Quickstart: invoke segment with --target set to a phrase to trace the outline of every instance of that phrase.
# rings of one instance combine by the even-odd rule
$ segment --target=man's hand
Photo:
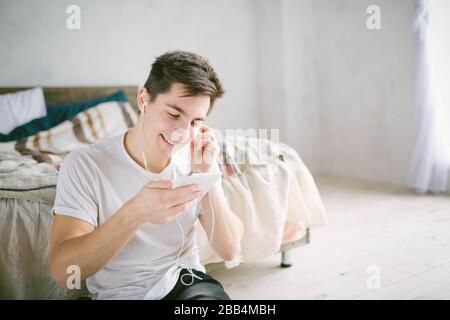
[[[51,245],[51,271],[54,278],[61,286],[65,288],[69,276],[66,272],[68,265],[78,265],[81,269],[81,278],[85,279],[93,275],[103,268],[117,253],[132,238],[143,222],[150,222],[156,224],[161,224],[172,220],[180,214],[193,206],[204,195],[197,185],[192,185],[171,189],[172,181],[151,181],[144,186],[134,197],[129,200],[104,223],[96,228],[92,225],[78,218],[57,214],[54,219],[52,228]]]
[[[191,154],[192,172],[210,172],[212,169],[214,164],[217,160],[217,157],[220,151],[220,149],[213,132],[209,127],[203,125],[200,129],[198,135],[191,142]]]
[[[150,181],[131,199],[127,203],[131,210],[141,222],[150,222],[156,224],[160,224],[168,222],[176,218],[178,215],[191,208],[205,195],[197,185],[190,185],[174,189],[171,189],[172,181],[168,180],[161,180],[159,181]]]

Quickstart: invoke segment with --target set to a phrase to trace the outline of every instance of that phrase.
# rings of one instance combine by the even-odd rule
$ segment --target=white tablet
[[[172,189],[192,184],[197,184],[203,192],[208,192],[209,190],[220,177],[220,173],[214,172],[209,173],[193,173],[188,176],[180,176],[173,182]]]

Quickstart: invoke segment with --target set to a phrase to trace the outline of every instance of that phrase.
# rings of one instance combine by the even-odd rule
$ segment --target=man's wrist
[[[121,217],[126,225],[131,225],[137,228],[138,227],[146,221],[140,217],[142,216],[140,215],[139,215],[138,211],[135,207],[132,200],[128,200],[130,201],[125,202],[123,206],[121,208],[118,213]]]

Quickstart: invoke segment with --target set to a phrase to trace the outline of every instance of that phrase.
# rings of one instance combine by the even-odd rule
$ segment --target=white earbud
[[[142,121],[142,133],[145,140],[144,120],[144,116],[145,112],[146,103],[145,101],[143,102],[142,113],[141,111],[142,117],[141,115]],[[148,165],[145,154],[145,153],[144,149],[142,152],[142,156],[144,165],[147,172],[149,172],[148,167]]]
[[[143,102],[142,111],[143,116],[145,113],[146,105],[147,105],[145,101]]]

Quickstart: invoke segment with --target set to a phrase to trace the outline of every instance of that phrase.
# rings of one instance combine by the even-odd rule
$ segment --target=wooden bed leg
[[[291,250],[281,251],[281,265],[279,265],[283,268],[291,267],[292,265],[291,254]]]

